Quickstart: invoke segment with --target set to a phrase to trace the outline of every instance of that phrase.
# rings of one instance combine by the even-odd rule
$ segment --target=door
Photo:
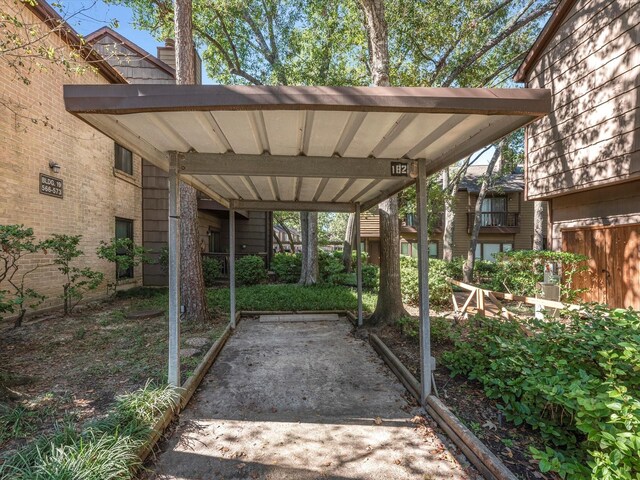
[[[368,246],[369,262],[376,265],[380,265],[380,242],[377,240],[372,241],[370,240],[367,242]]]
[[[612,307],[632,307],[640,310],[640,224],[624,226],[587,228],[567,230],[562,232],[563,250],[581,254],[589,257],[589,270],[579,275],[574,279],[576,288],[585,288],[589,290],[583,295],[583,301],[604,303]]]

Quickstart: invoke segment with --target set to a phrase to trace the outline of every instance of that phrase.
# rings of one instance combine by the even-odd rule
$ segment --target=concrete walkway
[[[355,338],[351,333],[351,326],[346,320],[268,323],[254,319],[241,322],[185,411],[181,415],[176,431],[165,444],[149,478],[190,480],[209,479],[261,479],[265,480],[302,479],[464,479],[469,478],[455,459],[431,429],[411,421],[417,411],[406,402],[404,389],[367,343]]]

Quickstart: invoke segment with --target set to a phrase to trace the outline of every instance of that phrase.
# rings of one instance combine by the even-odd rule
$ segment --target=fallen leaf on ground
[[[377,416],[379,417],[375,417],[374,422],[377,425],[382,425],[383,421],[382,421],[381,417]]]
[[[497,426],[492,422],[488,420],[482,425],[482,426],[491,430],[497,430]]]

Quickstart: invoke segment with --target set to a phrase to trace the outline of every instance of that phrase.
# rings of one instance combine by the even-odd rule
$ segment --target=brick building
[[[6,4],[26,26],[35,28],[42,37],[35,49],[40,46],[55,51],[57,56],[71,59],[70,69],[56,62],[41,61],[42,68],[27,59],[23,68],[12,67],[9,58],[0,58],[0,176],[2,183],[0,198],[0,224],[22,224],[33,229],[39,239],[55,234],[83,235],[80,246],[86,255],[78,260],[77,266],[87,266],[105,273],[107,281],[113,281],[115,266],[97,258],[95,251],[101,241],[107,241],[117,235],[130,236],[137,242],[142,241],[142,161],[138,156],[126,154],[109,139],[65,111],[63,100],[63,84],[93,84],[126,83],[125,79],[98,55],[85,45],[80,38],[49,5],[41,1],[36,6],[25,2],[10,2]],[[43,264],[30,277],[30,287],[49,297],[46,306],[60,304],[62,277],[46,255],[32,257],[29,261]],[[41,174],[62,182],[62,198],[40,193]],[[140,284],[143,269],[137,268],[125,274],[133,284]],[[19,72],[28,77],[28,84],[21,80]],[[105,281],[98,293],[105,293]]]

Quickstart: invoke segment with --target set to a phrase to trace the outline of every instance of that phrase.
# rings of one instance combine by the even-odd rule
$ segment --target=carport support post
[[[180,279],[179,275],[180,263],[180,191],[179,156],[178,152],[169,152],[170,163],[169,174],[169,225],[168,229],[169,241],[168,249],[169,253],[168,278],[169,286],[169,346],[168,379],[169,384],[173,386],[180,386]]]
[[[358,310],[357,323],[359,328],[363,325],[363,316],[362,293],[362,253],[361,242],[360,219],[360,210],[361,208],[360,203],[356,203],[355,208],[355,226],[356,230],[355,235],[356,244],[357,262],[356,260],[357,292]]]
[[[236,326],[236,288],[235,265],[236,237],[235,239],[236,230],[235,232],[235,209],[231,208],[229,211],[229,273],[230,291],[230,325],[233,330]]]
[[[421,373],[421,403],[425,407],[427,398],[431,393],[431,356],[430,333],[429,302],[428,272],[429,268],[428,241],[427,190],[426,160],[421,158],[418,162],[418,175],[416,183],[418,223],[418,249],[419,315]]]

